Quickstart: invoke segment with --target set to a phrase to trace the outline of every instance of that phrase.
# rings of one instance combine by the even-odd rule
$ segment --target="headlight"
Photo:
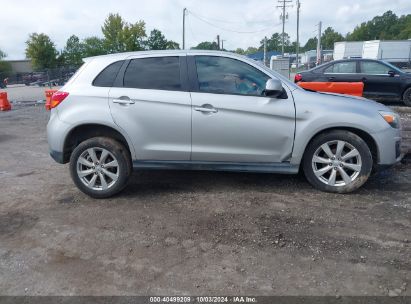
[[[398,129],[400,128],[400,120],[399,116],[395,113],[391,112],[380,111],[379,113],[388,124],[392,127]]]

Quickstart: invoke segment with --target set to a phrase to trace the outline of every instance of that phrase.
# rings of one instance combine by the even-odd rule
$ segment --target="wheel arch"
[[[330,127],[332,128],[327,128],[319,131],[316,133],[310,138],[305,146],[303,156],[302,154],[302,159],[303,159],[308,148],[311,142],[318,136],[322,134],[334,131],[348,131],[354,134],[355,134],[365,141],[371,152],[373,160],[374,165],[378,163],[379,159],[378,145],[377,144],[374,138],[367,132],[363,130],[357,128],[349,127]],[[301,164],[303,163],[301,160]]]
[[[63,152],[63,163],[68,163],[71,155],[74,149],[82,142],[88,139],[95,137],[106,137],[111,138],[118,141],[124,145],[127,149],[131,159],[133,155],[132,145],[130,141],[118,130],[112,127],[103,124],[93,123],[84,124],[78,125],[71,129],[68,133],[64,141]]]

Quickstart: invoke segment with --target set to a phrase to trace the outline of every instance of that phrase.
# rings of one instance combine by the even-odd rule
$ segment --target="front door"
[[[192,161],[199,161],[255,163],[278,163],[286,161],[290,158],[292,151],[295,127],[295,109],[292,97],[289,92],[285,99],[265,97],[263,93],[266,82],[270,77],[266,73],[247,63],[233,58],[212,56],[189,56],[189,65],[198,73],[193,73],[196,79],[189,80],[196,83],[196,89],[191,93],[192,101]]]
[[[388,72],[394,70],[386,65],[378,62],[372,61],[362,61],[360,64],[360,69],[364,84],[364,96],[371,98],[382,99],[399,99],[401,96],[401,80],[400,75],[389,75]]]
[[[190,94],[185,86],[187,82],[184,78],[186,74],[185,56],[163,56],[157,57],[137,58],[130,60],[120,87],[113,87],[109,93],[109,103],[114,122],[123,129],[132,139],[136,154],[138,160],[162,160],[185,161],[190,160],[191,148],[191,103]]]

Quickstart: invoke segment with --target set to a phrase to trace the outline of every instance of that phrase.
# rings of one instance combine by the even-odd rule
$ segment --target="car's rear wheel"
[[[315,187],[323,191],[337,193],[348,193],[356,190],[362,186],[368,179],[372,170],[373,161],[371,152],[368,146],[364,140],[355,134],[348,131],[341,130],[337,130],[322,134],[312,140],[305,153],[303,161],[304,172],[308,181]]]
[[[403,101],[407,106],[411,106],[411,87],[407,89],[406,89],[403,95]]]
[[[71,176],[74,182],[79,189],[86,194],[94,198],[106,198],[114,195],[121,191],[127,184],[128,179],[131,173],[131,162],[129,154],[126,148],[121,143],[109,138],[97,137],[86,140],[76,147],[71,156],[70,161],[70,170]]]

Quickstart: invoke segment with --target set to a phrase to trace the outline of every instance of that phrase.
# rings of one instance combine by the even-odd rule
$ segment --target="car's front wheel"
[[[70,160],[70,170],[71,176],[74,182],[79,189],[86,194],[94,198],[106,198],[114,195],[121,191],[127,184],[128,179],[131,173],[131,163],[130,156],[126,148],[120,143],[110,138],[96,137],[87,140],[79,144],[72,153]]]
[[[315,187],[323,191],[337,193],[348,193],[356,190],[362,186],[368,179],[372,171],[373,161],[371,152],[366,142],[361,138],[355,134],[348,131],[341,130],[337,130],[321,134],[313,139],[308,146],[304,156],[303,162],[304,172],[308,181]]]

